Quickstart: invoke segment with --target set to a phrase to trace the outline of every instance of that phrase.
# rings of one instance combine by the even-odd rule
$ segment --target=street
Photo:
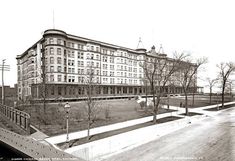
[[[191,160],[219,161],[235,161],[235,108],[231,108],[222,112],[217,115],[209,117],[200,122],[194,123],[190,126],[174,132],[170,134],[164,136],[151,142],[138,147],[131,150],[120,153],[111,157],[103,159],[109,161],[150,161],[167,160],[171,161],[172,160],[176,161]]]

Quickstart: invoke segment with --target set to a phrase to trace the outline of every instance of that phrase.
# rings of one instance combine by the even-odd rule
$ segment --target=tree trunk
[[[211,105],[212,97],[212,89],[210,87],[210,103]]]
[[[185,92],[185,114],[187,117],[188,113],[188,101],[187,92]]]
[[[160,101],[161,93],[160,95],[160,90],[158,90],[157,97],[157,101],[154,97],[155,100],[153,101],[155,102],[154,109],[154,121],[153,119],[154,123],[157,123],[157,118],[158,112]],[[155,98],[155,94],[154,92],[154,96]]]
[[[222,106],[220,107],[224,108],[224,93],[222,93]]]
[[[221,108],[224,108],[224,97],[225,85],[225,81],[224,81],[222,89],[222,104]]]
[[[156,123],[157,122],[157,118],[156,117],[157,113],[156,108],[157,110],[156,105],[155,92],[154,87],[152,84],[152,88],[153,102],[153,122]]]
[[[87,135],[87,139],[89,142],[90,136],[90,121],[88,119],[88,124]]]
[[[157,109],[156,105],[155,94],[153,96],[153,104],[154,102],[153,109],[153,114],[154,112],[153,117],[153,122],[156,123],[157,121],[157,117],[156,119],[157,115]]]
[[[90,138],[90,133],[91,119],[91,98],[89,98],[88,107],[88,122],[87,135],[87,139],[89,142]],[[90,92],[90,91],[89,90],[89,92]]]
[[[158,114],[160,101],[160,95],[157,96],[156,111],[156,117]]]

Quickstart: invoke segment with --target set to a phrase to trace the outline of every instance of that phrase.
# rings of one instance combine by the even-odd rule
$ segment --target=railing
[[[30,134],[30,115],[28,113],[15,109],[15,108],[0,104],[0,111],[7,119],[13,123],[18,126],[29,134]]]

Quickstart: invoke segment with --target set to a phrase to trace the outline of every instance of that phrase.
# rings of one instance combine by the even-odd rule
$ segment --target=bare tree
[[[218,78],[221,82],[222,91],[221,95],[222,99],[222,109],[224,106],[224,98],[226,85],[228,82],[229,77],[234,71],[235,73],[235,63],[231,62],[226,63],[222,62],[223,63],[217,64],[217,68],[219,69],[219,73]]]
[[[195,89],[195,84],[197,76],[197,72],[200,67],[207,62],[207,59],[205,58],[200,58],[196,60],[196,63],[193,63],[192,57],[190,55],[186,55],[188,56],[184,57],[183,63],[181,63],[180,75],[181,79],[178,79],[183,89],[183,90],[185,97],[185,114],[188,115],[188,96],[190,89],[196,90]]]
[[[207,87],[208,85],[209,89],[210,94],[209,92],[210,100],[210,105],[212,101],[212,99],[213,87],[215,86],[218,80],[216,77],[216,79],[212,79],[208,77],[207,76],[206,80],[208,84]]]
[[[168,84],[170,80],[172,75],[178,70],[184,56],[183,54],[178,55],[180,54],[175,53],[173,59],[167,58],[166,56],[158,55],[156,57],[150,58],[146,58],[141,64],[145,77],[148,82],[150,87],[150,91],[153,97],[153,122],[156,123],[157,121],[157,116],[161,99],[161,97],[165,88]]]
[[[100,92],[98,86],[99,78],[98,80],[96,76],[95,78],[95,70],[96,68],[91,65],[90,65],[88,66],[87,67],[87,73],[85,78],[85,82],[86,94],[85,92],[86,98],[86,105],[87,107],[85,108],[87,113],[87,122],[88,120],[87,127],[87,140],[91,139],[90,138],[90,130],[91,126],[97,118],[97,115],[101,109],[100,101],[99,103],[95,98],[96,95]]]

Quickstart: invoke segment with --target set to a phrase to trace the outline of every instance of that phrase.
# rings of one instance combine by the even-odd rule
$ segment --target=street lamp
[[[64,107],[66,112],[66,124],[67,132],[66,143],[69,144],[69,121],[68,123],[69,119],[69,115],[70,105],[67,101]]]

